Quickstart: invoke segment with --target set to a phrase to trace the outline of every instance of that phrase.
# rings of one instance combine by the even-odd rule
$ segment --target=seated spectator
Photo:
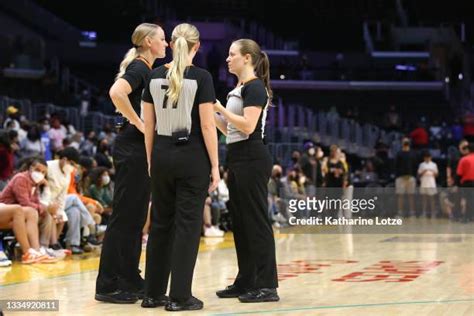
[[[81,247],[81,229],[88,228],[87,241],[90,245],[96,246],[100,245],[95,236],[95,222],[88,210],[78,196],[74,194],[68,194],[66,197],[65,211],[68,217],[68,229],[65,236],[66,248],[71,250],[72,254],[81,254],[85,251]]]
[[[20,170],[11,180],[6,187],[0,194],[0,203],[9,204],[7,205],[18,204],[23,208],[25,218],[29,223],[28,227],[29,237],[29,241],[31,245],[35,250],[39,249],[45,255],[54,256],[57,254],[52,254],[47,251],[49,246],[54,225],[53,218],[57,213],[58,205],[54,203],[45,206],[41,204],[39,198],[40,186],[48,185],[45,176],[47,172],[47,163],[41,158],[30,158],[24,164]],[[38,244],[35,238],[39,235],[39,244]],[[39,224],[39,234],[35,228]]]
[[[81,155],[90,156],[94,156],[96,152],[97,137],[94,131],[90,131],[87,135],[87,137],[80,147],[80,151]]]
[[[99,167],[104,167],[108,169],[113,169],[112,158],[110,154],[110,150],[108,140],[105,138],[99,141],[96,154],[94,158],[95,158]]]
[[[22,252],[21,262],[22,264],[43,263],[50,263],[57,262],[57,259],[46,254],[42,254],[40,250],[38,227],[38,212],[34,209],[30,207],[23,207],[17,204],[13,204],[9,205],[0,203],[0,229],[12,229],[15,237],[19,244]],[[6,257],[2,251],[0,255],[0,261]]]
[[[10,140],[7,132],[1,132],[0,135],[0,190],[2,190],[7,184],[9,180],[13,174],[14,168],[14,155]]]
[[[358,175],[359,183],[363,186],[369,186],[369,187],[378,185],[378,176],[375,170],[372,160],[367,160],[362,170],[361,171],[356,173],[357,177]]]
[[[53,233],[51,237],[51,241],[53,249],[57,250],[62,248],[58,242],[59,236],[61,235],[65,222],[69,220],[65,211],[67,191],[70,183],[70,177],[75,165],[79,160],[79,154],[77,150],[71,147],[68,147],[58,152],[59,159],[48,161],[48,186],[43,198],[46,203],[58,203],[58,210],[57,215],[55,218],[56,225],[54,226]]]
[[[227,177],[227,173],[220,167],[220,175],[221,179],[219,182],[218,187],[206,200],[204,211],[204,237],[220,237],[224,236],[224,232],[219,227],[221,213],[227,210],[226,204],[229,199],[229,191],[226,183]]]
[[[110,182],[110,178],[109,171],[103,167],[99,167],[92,171],[91,180],[91,184],[89,187],[87,196],[88,196],[98,201],[104,208],[104,212],[108,213],[112,213],[112,195],[109,186]]]
[[[224,236],[224,232],[212,225],[211,207],[212,201],[211,197],[208,196],[205,201],[205,203],[203,213],[203,223],[204,237],[220,237]]]
[[[44,156],[45,150],[44,144],[42,143],[40,130],[38,125],[34,124],[35,125],[30,126],[27,136],[20,144],[20,151],[22,158],[25,158],[33,156]]]
[[[268,183],[268,189],[269,211],[271,220],[273,220],[276,227],[279,228],[281,224],[287,222],[288,218],[288,215],[286,211],[287,206],[285,202],[282,198],[283,184],[281,181],[282,171],[281,165],[275,164],[272,169],[271,177]]]
[[[104,210],[102,205],[97,201],[83,194],[88,186],[90,181],[88,177],[88,172],[92,167],[94,162],[91,158],[85,157],[81,157],[79,160],[79,165],[71,174],[71,180],[68,189],[68,194],[72,194],[77,195],[88,210],[93,218],[96,224],[100,224],[102,220],[101,214],[102,214]]]

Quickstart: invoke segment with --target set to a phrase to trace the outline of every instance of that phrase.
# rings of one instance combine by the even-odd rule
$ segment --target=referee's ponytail
[[[133,60],[139,56],[142,46],[144,39],[148,36],[153,37],[157,31],[159,27],[158,25],[149,23],[143,23],[137,26],[132,35],[131,39],[133,46],[125,55],[120,65],[119,71],[116,76],[115,80],[121,78],[125,73],[127,67]]]
[[[167,94],[172,104],[177,103],[183,83],[184,73],[185,69],[188,64],[189,55],[192,49],[199,41],[200,34],[196,27],[190,24],[184,23],[176,26],[173,31],[171,40],[173,53],[173,62],[171,67],[167,74],[167,78],[170,82]]]

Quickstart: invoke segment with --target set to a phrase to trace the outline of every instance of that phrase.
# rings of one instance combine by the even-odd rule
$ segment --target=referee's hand
[[[209,186],[208,193],[210,193],[216,190],[218,186],[220,179],[219,167],[213,167],[211,171],[211,182]]]

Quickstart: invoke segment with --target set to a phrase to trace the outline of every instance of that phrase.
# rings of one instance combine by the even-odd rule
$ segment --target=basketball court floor
[[[311,234],[300,234],[284,229],[275,232],[280,285],[279,292],[282,301],[275,303],[243,304],[236,299],[218,299],[213,292],[230,284],[237,271],[235,252],[231,233],[227,233],[224,238],[202,238],[193,285],[193,294],[204,301],[204,310],[185,314],[203,315],[384,315],[474,315],[474,245],[473,224],[448,223],[445,219],[433,220],[440,224],[452,225],[450,235],[434,234],[328,234],[323,231]],[[59,312],[16,312],[4,311],[5,315],[152,315],[170,313],[160,309],[142,309],[139,302],[133,305],[115,305],[98,302],[93,299],[95,282],[99,260],[98,253],[92,253],[79,257],[75,256],[55,264],[22,265],[15,262],[12,267],[0,268],[0,300],[50,299],[59,301]],[[425,219],[413,219],[410,224],[415,226]],[[144,267],[144,256],[142,256],[142,271]]]

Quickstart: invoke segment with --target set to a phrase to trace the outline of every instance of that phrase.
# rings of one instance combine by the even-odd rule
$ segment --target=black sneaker
[[[84,253],[84,250],[79,246],[75,245],[71,245],[70,248],[72,254],[75,255],[79,255]]]
[[[156,299],[149,297],[144,297],[142,303],[141,302],[141,307],[146,308],[153,308],[157,307],[164,306],[170,301],[169,297],[165,295],[161,295]]]
[[[133,294],[119,290],[117,290],[117,291],[109,293],[103,293],[105,294],[97,293],[95,295],[95,300],[109,303],[122,304],[133,304],[137,302],[138,300],[137,296]]]
[[[202,301],[192,296],[187,300],[183,302],[180,302],[171,300],[166,304],[165,309],[165,310],[170,311],[177,311],[194,310],[198,310],[202,309],[204,305]]]
[[[50,248],[54,250],[59,250],[63,249],[63,248],[60,243],[57,243],[50,245]]]
[[[238,297],[240,302],[245,303],[271,302],[279,301],[279,297],[275,288],[263,288],[261,289],[253,290],[248,292],[248,293],[241,295]]]
[[[231,286],[227,286],[224,290],[217,291],[216,294],[219,298],[236,298],[243,294],[247,293],[247,291],[243,289],[241,289],[234,285],[229,285]]]
[[[98,246],[102,244],[102,242],[97,240],[96,236],[90,235],[87,238],[87,243],[88,243],[93,246]]]

